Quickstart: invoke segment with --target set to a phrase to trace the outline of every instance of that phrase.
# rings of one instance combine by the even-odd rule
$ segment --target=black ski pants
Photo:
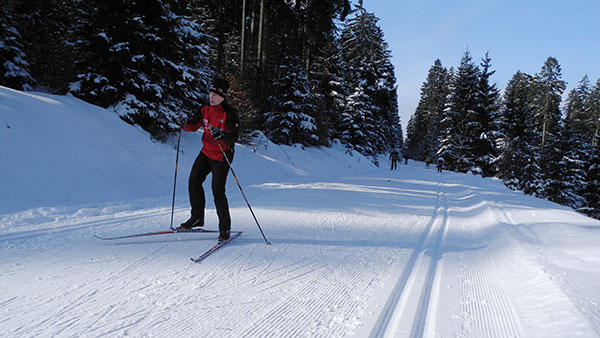
[[[206,199],[203,184],[209,173],[212,173],[212,181],[211,185],[215,206],[219,221],[219,225],[220,237],[228,239],[230,234],[231,222],[227,198],[225,192],[226,181],[229,170],[229,164],[225,161],[220,161],[208,158],[205,154],[201,152],[196,159],[194,163],[190,174],[188,187],[191,210],[192,217],[199,219],[204,222]],[[231,162],[234,156],[228,156]]]

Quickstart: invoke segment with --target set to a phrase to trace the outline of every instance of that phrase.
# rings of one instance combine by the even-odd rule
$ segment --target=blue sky
[[[537,73],[549,56],[556,57],[562,69],[562,79],[568,82],[567,92],[577,85],[586,73],[593,85],[600,77],[600,0],[378,0],[364,0],[365,8],[380,18],[379,24],[392,53],[398,87],[399,108],[404,130],[409,119],[418,104],[421,86],[435,60],[439,58],[445,67],[457,67],[464,52],[468,49],[478,65],[487,50],[492,60],[492,70],[496,71],[492,79],[500,89],[504,88],[509,80],[518,70],[531,74]]]

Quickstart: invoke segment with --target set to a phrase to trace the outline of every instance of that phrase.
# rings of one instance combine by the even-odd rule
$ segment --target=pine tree
[[[585,104],[589,99],[590,92],[589,81],[587,74],[579,83],[578,87],[569,93],[565,105],[565,109],[564,126],[560,141],[564,153],[562,165],[565,176],[562,183],[559,202],[577,209],[584,205],[583,190],[587,182],[586,171],[593,145],[589,142],[592,138],[592,117],[587,115]]]
[[[445,128],[444,135],[439,152],[446,160],[446,164],[449,169],[461,172],[478,171],[476,165],[473,160],[474,144],[473,138],[480,135],[474,135],[479,125],[473,122],[480,103],[479,94],[479,69],[473,62],[470,54],[467,50],[461,59],[461,63],[452,82],[451,88],[451,92],[447,106],[444,112],[444,118],[442,122]]]
[[[79,55],[75,43],[79,39],[75,34],[77,26],[81,20],[81,8],[87,7],[87,3],[82,0],[13,0],[15,13],[19,13],[17,20],[20,33],[22,37],[23,49],[28,58],[30,73],[36,80],[36,87],[50,92],[65,93],[69,83],[74,75],[74,69],[73,64],[77,62]]]
[[[349,89],[346,81],[348,68],[342,56],[339,37],[332,35],[332,43],[326,47],[328,51],[325,56],[317,56],[312,68],[311,77],[315,79],[316,83],[317,93],[322,93],[322,103],[319,108],[319,113],[316,118],[320,130],[328,140],[336,138],[341,139],[339,128],[342,122],[342,113],[346,107],[346,99],[349,94]]]
[[[307,145],[314,145],[318,143],[317,128],[314,118],[315,111],[314,98],[312,93],[310,84],[299,61],[299,57],[289,57],[285,58],[284,63],[281,67],[281,76],[279,80],[274,83],[274,95],[270,97],[273,109],[265,114],[265,127],[267,135],[273,142],[289,145],[296,143]]]
[[[540,147],[540,168],[543,168],[542,175],[543,182],[542,189],[537,192],[539,196],[556,201],[560,199],[561,189],[561,180],[565,179],[567,172],[565,167],[567,164],[564,157],[565,153],[565,149],[561,139],[565,137],[564,130],[564,126],[561,122],[560,104],[562,99],[561,95],[567,86],[561,78],[561,70],[560,66],[555,58],[549,57],[542,67],[540,73],[536,74],[535,83],[535,94],[533,102],[534,106],[534,126],[538,134],[538,138]]]
[[[591,134],[591,143],[594,147],[600,145],[600,79],[598,79],[594,86],[591,90],[589,94],[586,102],[584,102],[584,107],[586,114],[590,119],[589,125],[590,125],[592,133]]]
[[[585,206],[581,209],[592,217],[600,219],[600,135],[599,131],[600,123],[600,78],[587,94],[584,90],[578,90],[579,94],[585,97],[583,104],[584,108],[583,120],[587,122],[582,124],[582,128],[587,129],[590,136],[586,141],[586,161],[585,172],[587,180],[581,194],[585,200]],[[584,77],[581,86],[587,88]]]
[[[34,85],[35,81],[31,74],[30,65],[28,61],[28,57],[23,50],[22,37],[17,28],[17,25],[8,7],[2,6],[0,9],[0,85],[9,87],[20,90],[32,90],[32,85]]]
[[[347,102],[345,113],[350,114],[351,118],[346,117],[341,131],[347,135],[342,140],[357,139],[348,135],[353,134],[357,131],[343,129],[352,127],[356,122],[365,139],[358,144],[346,145],[358,149],[364,149],[367,155],[372,155],[368,152],[383,152],[399,145],[401,129],[399,123],[394,69],[390,61],[391,57],[388,46],[383,37],[383,32],[377,24],[378,18],[373,14],[368,12],[359,4],[355,15],[345,24],[341,37],[342,51],[343,57],[348,66],[348,77],[346,81],[351,89]]]
[[[443,67],[441,62],[438,58],[429,70],[427,78],[421,88],[421,95],[419,103],[409,123],[410,127],[410,133],[407,129],[407,142],[406,146],[409,156],[414,159],[423,161],[427,157],[433,157],[439,148],[441,132],[440,127],[447,96],[449,92],[449,87],[448,85],[449,77],[447,69]]]
[[[500,94],[495,84],[490,84],[490,78],[496,71],[490,71],[491,65],[491,60],[487,52],[480,65],[481,69],[479,76],[479,103],[475,111],[475,115],[470,123],[473,135],[473,161],[475,165],[476,171],[481,173],[483,177],[496,175],[495,159],[497,155],[496,153],[495,140],[497,136],[496,132],[498,128],[496,122],[498,118],[499,102]]]
[[[532,95],[533,77],[525,73],[517,72],[508,83],[504,93],[503,103],[499,120],[499,131],[501,135],[498,139],[499,146],[498,169],[498,174],[508,187],[515,190],[523,190],[529,193],[538,189],[539,175],[540,170],[537,159],[538,147],[535,141],[535,135],[533,131],[532,120],[533,114],[530,100]]]
[[[590,216],[600,220],[600,146],[596,145],[592,149],[588,163],[588,167],[586,171],[588,179],[581,195],[585,198],[585,206],[581,210]]]
[[[353,149],[367,156],[375,156],[377,152],[377,145],[372,142],[377,136],[375,129],[375,121],[371,112],[376,108],[369,104],[371,99],[367,96],[363,87],[358,86],[354,88],[354,92],[347,97],[346,108],[342,114],[342,122],[340,126],[342,144],[348,148]]]
[[[173,12],[168,4],[160,0],[152,0],[141,3],[124,0],[115,0],[105,1],[95,0],[93,9],[89,14],[85,30],[82,49],[86,52],[86,59],[81,63],[83,67],[77,81],[71,84],[71,91],[76,95],[90,102],[105,107],[113,107],[124,121],[139,125],[156,137],[178,128],[180,112],[189,113],[195,111],[205,99],[209,80],[214,74],[209,68],[207,51],[203,44],[209,37],[199,33],[199,27]]]
[[[567,86],[561,78],[561,68],[556,58],[549,57],[545,62],[540,71],[536,76],[536,90],[534,118],[536,122],[536,127],[540,136],[540,146],[544,149],[547,141],[557,134],[559,128],[561,96]]]

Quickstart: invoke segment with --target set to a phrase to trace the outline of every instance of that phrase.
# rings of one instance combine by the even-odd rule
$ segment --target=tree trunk
[[[243,78],[244,74],[244,67],[245,45],[245,37],[246,15],[246,0],[243,0],[242,9],[241,31],[241,37],[240,58],[240,78]]]
[[[260,6],[258,23],[259,25],[258,37],[257,46],[256,58],[257,66],[260,70],[260,62],[262,53],[263,39],[265,21],[264,18],[264,9],[265,3],[264,5],[265,0],[260,0]]]
[[[217,62],[216,69],[217,73],[221,73],[224,63],[225,65],[225,56],[224,47],[225,43],[223,21],[223,10],[224,12],[223,4],[223,0],[218,0],[218,10],[217,33],[218,40],[217,51],[218,55],[217,58]]]

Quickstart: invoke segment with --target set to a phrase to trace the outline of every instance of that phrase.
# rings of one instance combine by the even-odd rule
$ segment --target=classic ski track
[[[583,315],[587,317],[591,322],[596,333],[600,336],[600,310],[597,303],[586,297],[582,297],[577,287],[562,278],[560,273],[555,273],[556,278],[561,286],[561,290],[570,298]],[[525,247],[526,250],[540,262],[541,262],[548,271],[559,271],[555,264],[544,257],[537,251],[530,247]],[[508,215],[504,209],[495,202],[491,207],[492,211],[496,214],[497,218],[500,222],[505,221],[505,223],[513,227],[517,226]]]
[[[89,219],[85,221],[67,221],[62,223],[59,219],[41,224],[39,229],[31,230],[27,230],[0,235],[0,241],[8,241],[34,238],[46,235],[51,235],[88,230],[89,226],[93,228],[94,234],[96,227],[121,226],[126,223],[147,218],[162,216],[170,214],[170,210],[166,211],[158,210],[151,210],[153,211],[142,213],[138,211],[122,212],[118,215],[101,215],[87,216]],[[60,226],[51,226],[56,222],[60,222]],[[42,228],[47,223],[48,228]]]
[[[358,295],[362,295],[372,289],[382,276],[387,264],[372,259],[379,248],[369,248],[370,254],[359,256],[358,262],[355,256],[346,252],[335,252],[339,255],[343,255],[342,259],[337,266],[325,265],[321,266],[314,270],[310,279],[302,281],[303,286],[288,296],[265,314],[251,327],[238,336],[241,337],[288,337],[303,336],[344,337],[348,332],[349,327],[353,326],[358,312],[364,305],[364,301]],[[364,265],[370,263],[375,266],[373,273],[365,273]],[[294,310],[298,308],[303,308],[302,313]],[[329,285],[329,288],[321,288],[320,285]],[[332,274],[333,269],[342,274]],[[312,328],[307,332],[306,327]]]
[[[60,335],[77,325],[80,320],[88,315],[90,311],[95,309],[88,304],[95,302],[95,298],[93,296],[101,292],[107,292],[115,287],[114,282],[142,266],[150,262],[149,258],[165,248],[169,244],[165,244],[157,249],[153,250],[137,260],[116,272],[112,273],[106,278],[98,278],[92,281],[87,282],[73,289],[69,289],[61,295],[61,298],[70,297],[67,305],[59,306],[65,302],[54,305],[55,301],[51,300],[40,304],[39,306],[51,305],[47,312],[47,316],[35,318],[25,326],[20,328],[13,333],[18,334],[23,330],[28,330],[27,334],[41,335],[49,332],[50,326],[53,335]],[[137,278],[132,278],[124,285],[118,285],[120,291],[128,288],[128,286],[137,282]],[[85,307],[86,311],[77,310]],[[109,285],[108,289],[105,285]]]
[[[190,293],[185,296],[178,294],[176,303],[164,311],[171,311],[176,308],[181,313],[183,310],[183,315],[179,316],[168,313],[155,312],[152,317],[162,318],[160,316],[171,317],[168,321],[143,321],[148,323],[156,330],[160,332],[173,332],[188,333],[198,329],[198,323],[190,321],[184,309],[193,309],[194,313],[202,318],[203,325],[216,325],[227,326],[226,323],[217,324],[223,321],[223,314],[217,310],[230,306],[251,305],[257,302],[264,306],[264,300],[260,300],[243,303],[236,302],[237,296],[247,290],[247,286],[240,286],[235,282],[231,282],[237,274],[233,272],[225,266],[220,272],[204,280],[202,285],[197,287],[202,289],[202,295],[209,294],[212,296],[207,297]],[[284,283],[303,276],[307,274],[307,271],[299,275],[287,276],[285,280],[279,283]],[[231,259],[232,264],[230,265],[233,269],[240,264],[236,264],[236,259]],[[195,278],[197,274],[201,274],[204,272],[200,271],[190,276],[191,280]],[[257,297],[261,297],[261,291],[257,291]],[[234,284],[224,288],[226,281],[229,284]],[[255,311],[256,306],[252,306],[250,311]],[[308,273],[317,271],[313,267]],[[214,336],[219,336],[224,332],[220,332]],[[213,331],[218,329],[218,327],[212,327]],[[249,251],[253,249],[245,249],[244,251]],[[238,254],[243,256],[243,251]],[[268,288],[262,291],[267,291],[271,289]],[[323,252],[318,256],[324,256]],[[279,276],[285,276],[284,272]],[[212,271],[215,268],[208,268]],[[232,292],[237,289],[238,292]],[[314,260],[310,261],[314,264]],[[267,278],[264,282],[268,282]]]
[[[255,288],[262,286],[263,287],[259,292],[265,291],[273,288],[277,286],[296,279],[315,271],[313,267],[318,262],[323,260],[329,256],[327,255],[335,250],[331,249],[326,252],[322,252],[312,256],[304,258],[293,263],[279,267],[277,269],[267,272],[263,271],[258,275],[242,281],[237,282],[235,286],[228,288],[227,295],[236,295],[245,293],[249,285]],[[220,293],[212,296],[198,299],[202,301],[211,301],[220,298]],[[219,279],[214,278],[204,285],[217,285],[219,281],[223,281],[228,278]]]
[[[110,335],[115,332],[126,329],[134,332],[138,327],[151,328],[162,328],[166,322],[167,329],[172,326],[171,312],[187,301],[189,297],[184,293],[172,293],[173,287],[185,287],[185,280],[192,280],[197,276],[197,272],[193,269],[186,269],[181,271],[167,272],[156,277],[159,280],[169,278],[167,282],[156,285],[152,285],[153,277],[147,277],[140,281],[137,277],[129,278],[130,282],[120,288],[112,295],[111,299],[117,299],[116,303],[112,302],[108,310],[104,309],[97,311],[101,313],[87,329],[91,332],[101,332],[101,335]],[[141,292],[149,295],[147,302],[155,306],[132,312],[127,312],[127,303],[129,299]],[[121,316],[117,322],[118,327],[113,327],[111,320],[106,326],[108,315],[113,311],[114,307],[120,307],[125,306],[125,319]],[[134,274],[134,268],[140,267],[140,260],[117,273],[113,274],[109,279],[120,274],[125,273]],[[131,290],[133,286],[138,285],[138,282],[142,287],[133,288],[135,292],[126,292],[122,294],[121,290]],[[172,243],[167,243],[160,248],[163,249]],[[146,256],[147,257],[155,254],[158,250]],[[162,304],[157,307],[159,299]],[[174,276],[170,277],[169,273],[174,273]],[[229,265],[234,264],[234,258]],[[226,263],[223,268],[228,268]],[[126,317],[134,318],[133,321]],[[166,331],[156,331],[159,332],[168,332]],[[153,261],[146,261],[149,263]],[[196,263],[189,263],[193,265]]]
[[[443,207],[442,211],[443,217],[438,229],[431,231],[435,231],[435,237],[429,237],[436,242],[435,243],[428,266],[425,282],[422,287],[418,305],[410,335],[410,337],[423,337],[425,334],[425,327],[427,319],[430,318],[430,311],[436,311],[430,305],[432,293],[437,292],[435,296],[439,296],[439,289],[434,290],[434,278],[439,265],[443,263],[441,249],[447,234],[449,225],[448,222],[448,210],[447,195],[442,192]]]
[[[493,256],[489,252],[487,240],[482,248],[475,251],[466,251],[459,254],[461,290],[461,315],[463,319],[463,333],[471,336],[497,338],[512,337],[521,337],[522,333],[509,300],[504,291],[496,274],[497,269],[495,265]],[[487,201],[486,208],[495,214],[494,208]],[[481,220],[477,215],[477,223],[482,229]],[[470,324],[464,328],[465,323]]]
[[[434,226],[439,216],[440,202],[443,196],[440,190],[442,183],[438,183],[437,190],[436,200],[432,215],[429,221],[422,232],[417,245],[412,251],[394,287],[371,332],[370,337],[383,337],[392,336],[400,323],[406,305],[408,294],[413,288],[412,286],[418,272],[426,246],[434,231]],[[431,291],[423,288],[421,303],[425,302],[425,293]],[[424,305],[419,307],[422,315],[428,310]],[[419,321],[418,316],[414,318],[413,322]],[[435,267],[428,269],[434,273]],[[443,226],[439,229],[443,230]]]

